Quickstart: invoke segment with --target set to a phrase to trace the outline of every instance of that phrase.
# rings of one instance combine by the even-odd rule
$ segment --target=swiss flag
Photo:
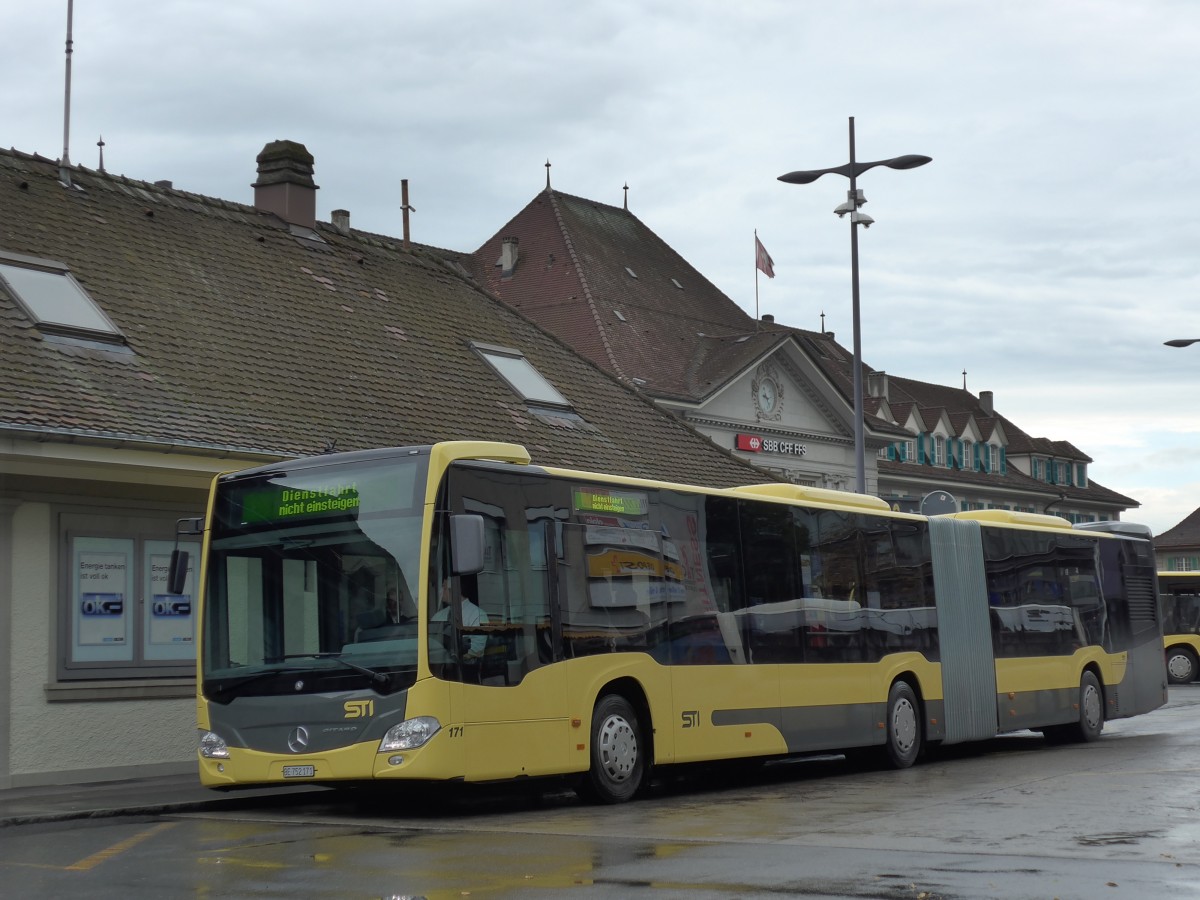
[[[755,235],[756,255],[756,267],[770,278],[774,278],[773,261],[769,254],[759,239]]]

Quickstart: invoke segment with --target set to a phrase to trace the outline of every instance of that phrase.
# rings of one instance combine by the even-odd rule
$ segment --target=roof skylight
[[[501,377],[510,387],[528,403],[570,408],[571,404],[524,356],[521,352],[516,350],[477,343],[472,343],[472,347]]]
[[[0,252],[0,281],[40,329],[46,332],[124,344],[124,338],[117,327],[71,275],[64,264],[48,260]]]

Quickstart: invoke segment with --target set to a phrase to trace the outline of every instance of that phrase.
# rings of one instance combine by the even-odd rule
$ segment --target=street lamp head
[[[1174,339],[1163,342],[1166,347],[1167,346],[1179,348],[1186,347],[1192,344],[1200,342],[1200,338],[1195,339]]]
[[[796,184],[807,184],[813,182],[823,175],[837,170],[833,169],[823,169],[821,170],[799,170],[779,176],[777,180],[787,183]]]
[[[871,168],[883,166],[895,169],[910,169],[924,165],[932,161],[930,156],[911,154],[884,160],[848,163],[840,166],[816,170],[799,170],[779,176],[777,180],[793,184],[809,184],[825,174],[839,174],[849,178],[855,178]]]
[[[894,169],[912,169],[926,164],[932,161],[931,157],[922,155],[911,154],[894,158],[890,160],[884,161],[881,164]]]

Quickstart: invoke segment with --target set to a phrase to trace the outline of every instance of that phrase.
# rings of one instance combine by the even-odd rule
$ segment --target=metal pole
[[[856,491],[861,494],[866,494],[865,467],[865,451],[861,349],[859,271],[858,261],[857,217],[852,211],[851,218],[852,315],[853,355],[854,428]],[[850,163],[849,168],[850,200],[857,211],[857,191],[856,187],[854,117],[849,117],[849,143]]]
[[[68,0],[67,11],[67,29],[65,51],[66,56],[65,67],[64,123],[63,136],[64,146],[60,166],[60,181],[67,187],[71,186],[70,172],[69,145],[70,110],[71,92],[71,64],[73,49],[73,0]]]

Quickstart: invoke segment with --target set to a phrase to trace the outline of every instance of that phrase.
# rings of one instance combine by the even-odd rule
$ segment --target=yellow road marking
[[[178,823],[170,822],[164,822],[130,837],[69,866],[65,867],[67,871],[86,871],[130,849],[144,841],[172,827]]]

